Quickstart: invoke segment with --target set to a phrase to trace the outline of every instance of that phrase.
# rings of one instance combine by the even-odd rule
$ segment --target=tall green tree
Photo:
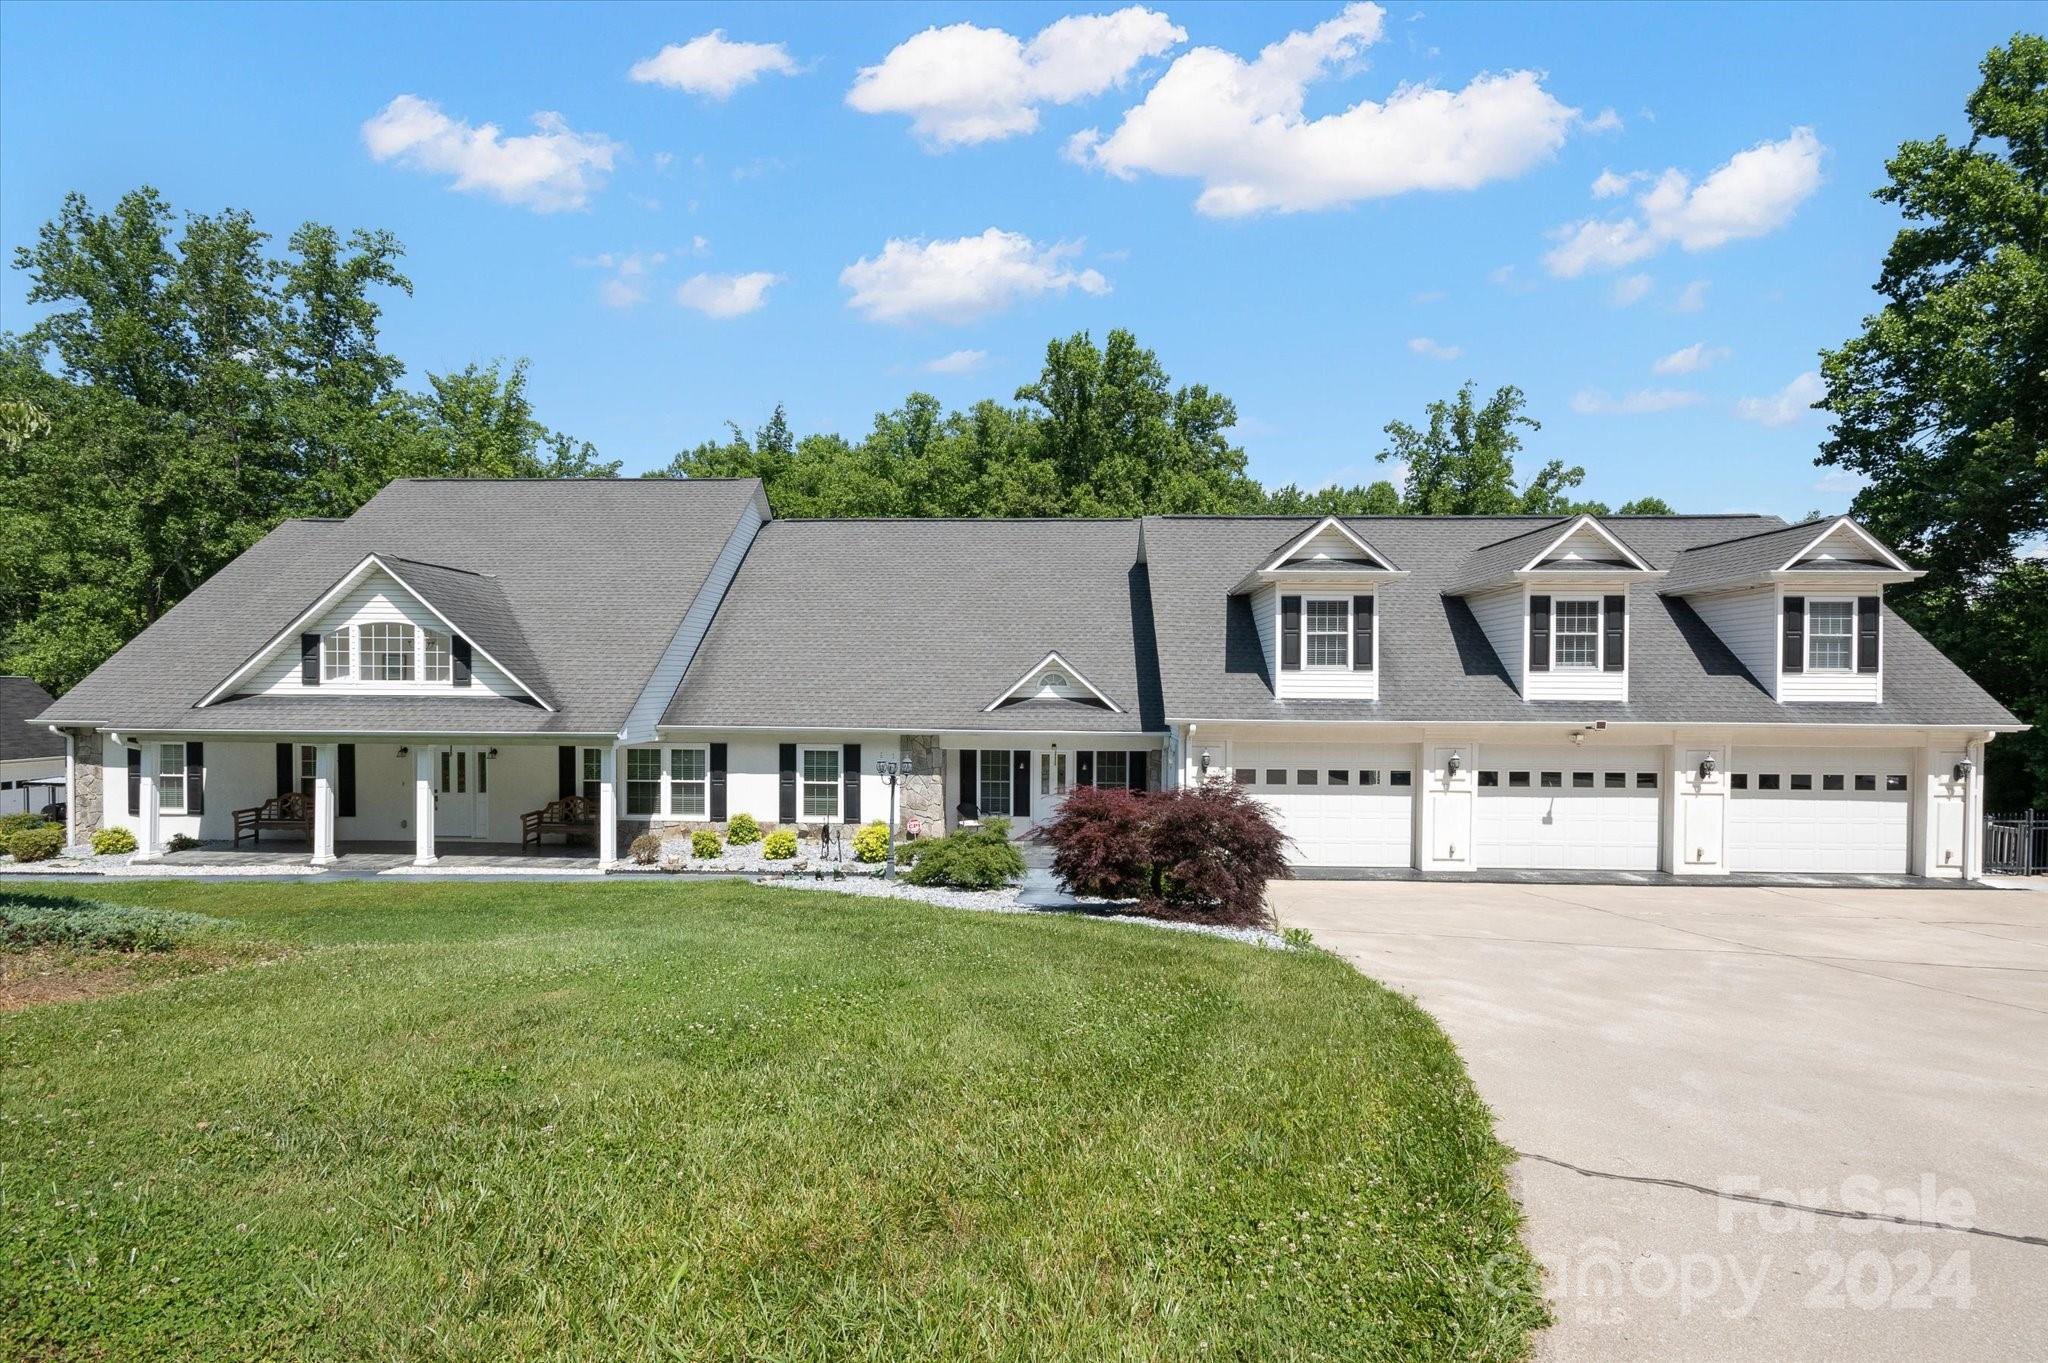
[[[1523,449],[1521,431],[1540,431],[1540,423],[1525,413],[1526,397],[1519,387],[1502,386],[1483,405],[1475,401],[1476,385],[1467,381],[1453,399],[1432,401],[1426,408],[1427,425],[1419,428],[1397,418],[1384,428],[1390,445],[1376,457],[1406,467],[1400,510],[1410,514],[1459,515],[1496,515],[1522,513],[1565,514],[1575,508],[1563,494],[1583,481],[1585,469],[1551,459],[1523,486],[1517,487],[1514,456]]]
[[[1885,301],[1856,337],[1821,355],[1826,394],[1817,405],[1833,416],[1818,462],[1853,470],[1867,480],[1852,511],[1928,570],[1925,578],[1890,594],[1895,608],[2019,715],[2036,726],[2048,724],[2048,563],[2021,555],[2048,535],[2048,38],[2022,33],[1984,58],[1981,83],[1965,102],[1972,135],[1959,146],[1940,136],[1903,143],[1887,164],[1888,182],[1873,193],[1906,218],[1884,260],[1875,289]],[[2048,805],[2048,738],[2038,729],[1991,744],[1988,777],[1994,803]]]

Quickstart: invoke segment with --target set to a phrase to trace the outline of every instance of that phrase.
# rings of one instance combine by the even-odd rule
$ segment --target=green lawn
[[[1543,1316],[1489,1121],[1449,1043],[1424,1013],[1319,951],[1276,952],[1126,924],[979,914],[735,884],[197,884],[186,882],[54,889],[223,917],[266,958],[85,1003],[46,1004],[0,1018],[0,1358],[38,1359],[1512,1359]]]

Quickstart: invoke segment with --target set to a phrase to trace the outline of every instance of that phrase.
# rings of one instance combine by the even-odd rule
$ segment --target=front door
[[[1032,803],[1033,822],[1039,824],[1047,823],[1057,816],[1069,790],[1071,753],[1063,751],[1042,751],[1037,754],[1037,794]]]
[[[438,767],[435,784],[436,800],[435,829],[437,837],[466,838],[478,836],[480,798],[486,789],[486,750],[454,747],[438,753]]]

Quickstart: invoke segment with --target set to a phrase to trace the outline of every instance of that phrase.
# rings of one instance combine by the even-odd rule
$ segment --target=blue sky
[[[1687,511],[1840,509],[1851,490],[1810,463],[1823,429],[1800,379],[1875,306],[1870,287],[1897,220],[1868,196],[1901,139],[1966,131],[1961,110],[1984,52],[2040,15],[2028,6],[1151,5],[177,6],[7,5],[0,9],[0,243],[10,258],[73,188],[100,206],[147,182],[185,211],[245,207],[281,239],[300,221],[389,228],[403,240],[417,296],[390,300],[385,335],[411,377],[493,357],[530,357],[539,415],[640,471],[736,421],[751,429],[781,400],[798,430],[858,433],[915,387],[959,405],[1028,380],[1051,336],[1129,326],[1180,381],[1201,381],[1234,397],[1255,474],[1311,486],[1380,476],[1381,427],[1464,381],[1523,386],[1542,425],[1529,454],[1584,464],[1587,493],[1614,502],[1653,491]],[[19,271],[0,284],[0,327],[31,323]]]

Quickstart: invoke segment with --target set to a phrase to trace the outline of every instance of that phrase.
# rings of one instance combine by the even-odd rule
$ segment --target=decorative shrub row
[[[54,824],[40,823],[34,826],[22,828],[5,836],[0,845],[15,861],[24,863],[48,860],[58,855],[64,846],[64,829]]]
[[[92,836],[91,845],[93,852],[99,855],[115,855],[135,852],[139,846],[135,833],[125,828],[110,826],[101,829]]]
[[[125,952],[169,950],[196,930],[215,924],[218,920],[182,912],[113,905],[89,900],[73,900],[50,896],[0,895],[0,948],[16,951],[45,946]]]
[[[910,868],[905,877],[912,885],[982,890],[999,889],[1022,875],[1025,869],[1021,853],[1009,842],[1010,821],[992,816],[976,828],[961,829],[943,838],[917,841],[909,847]]]
[[[729,822],[724,842],[713,828],[698,828],[690,834],[691,856],[696,859],[713,859],[727,846],[739,847],[763,840],[763,833],[757,821],[750,815],[741,813]],[[881,863],[887,856],[888,830],[884,823],[877,821],[861,827],[853,834],[852,843],[856,858],[864,864]],[[799,852],[798,833],[795,828],[782,828],[767,832],[761,853],[767,860],[792,860]],[[628,847],[630,857],[639,865],[655,865],[661,858],[665,841],[659,833],[649,831],[636,836]]]
[[[42,814],[31,812],[18,812],[0,816],[0,841],[19,831],[43,826],[49,822]]]
[[[1242,925],[1266,924],[1265,889],[1267,881],[1292,875],[1283,855],[1287,841],[1268,808],[1230,785],[1205,785],[1198,788],[1140,792],[1084,787],[1072,791],[1043,834],[1053,849],[1053,872],[1072,893],[1109,899],[1138,901],[1148,912]]]

